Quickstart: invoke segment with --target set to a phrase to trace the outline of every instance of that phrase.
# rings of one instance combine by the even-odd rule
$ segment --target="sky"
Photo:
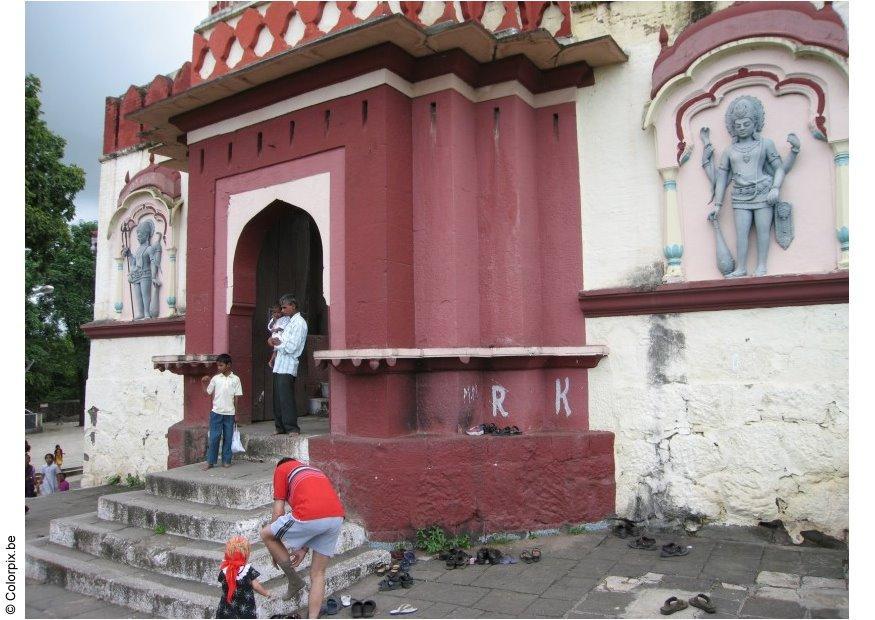
[[[67,140],[65,162],[78,164],[86,171],[86,186],[75,198],[77,220],[96,220],[100,169],[98,159],[102,154],[105,97],[121,96],[131,84],[146,85],[159,73],[166,74],[176,70],[191,57],[193,28],[208,15],[208,1],[195,2],[27,2],[25,6],[25,72],[37,74],[42,84],[41,102],[45,120],[52,131]]]

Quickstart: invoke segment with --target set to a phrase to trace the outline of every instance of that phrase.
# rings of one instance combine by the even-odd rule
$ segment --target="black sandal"
[[[689,553],[689,548],[680,546],[672,542],[662,546],[660,554],[661,557],[669,557],[684,556]]]

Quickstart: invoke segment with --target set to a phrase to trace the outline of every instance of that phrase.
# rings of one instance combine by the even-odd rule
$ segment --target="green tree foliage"
[[[94,274],[94,258],[91,252],[91,232],[97,228],[95,222],[80,222],[71,227],[69,223],[75,214],[74,197],[85,185],[85,173],[79,166],[63,164],[65,140],[51,132],[42,117],[39,79],[29,74],[25,79],[25,130],[26,134],[25,153],[25,356],[30,368],[26,375],[26,397],[28,402],[81,398],[87,373],[88,345],[79,326],[90,320],[93,312]],[[50,284],[56,288],[53,295],[32,296],[33,287]]]

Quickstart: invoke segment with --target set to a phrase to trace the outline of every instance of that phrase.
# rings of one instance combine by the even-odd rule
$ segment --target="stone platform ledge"
[[[336,485],[349,516],[363,525],[371,542],[409,539],[417,529],[437,524],[451,531],[485,534],[489,532],[555,529],[565,525],[597,522],[615,512],[614,434],[608,431],[538,431],[517,436],[417,435],[392,438],[368,438],[333,435],[312,437],[309,444],[311,463],[323,470]]]
[[[517,370],[548,368],[594,368],[608,353],[608,347],[601,345],[590,345],[579,347],[503,347],[392,349],[354,349],[317,351],[313,356],[321,369],[330,364],[343,374],[365,374],[381,372],[400,373],[446,371]]]
[[[162,371],[160,372],[169,371],[174,374],[183,375],[191,375],[195,376],[215,374],[216,370],[216,360],[218,356],[213,354],[186,354],[184,355],[161,355],[152,357],[153,368]]]

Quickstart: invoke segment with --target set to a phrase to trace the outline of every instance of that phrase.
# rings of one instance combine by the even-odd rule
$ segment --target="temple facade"
[[[255,2],[210,2],[208,17],[193,31],[193,55],[177,70],[107,100],[101,175],[95,317],[85,329],[92,342],[86,398],[84,485],[101,484],[108,476],[157,472],[203,459],[210,403],[199,387],[219,353],[230,353],[244,389],[239,424],[269,423],[272,416],[264,330],[269,304],[288,291],[296,294],[310,333],[296,388],[300,408],[329,393],[330,433],[309,438],[309,458],[335,479],[345,503],[373,540],[395,540],[430,524],[476,532],[549,529],[613,516],[745,525],[781,520],[798,541],[807,529],[846,538],[848,525],[848,374],[849,172],[847,3],[771,2]],[[463,431],[484,422],[521,430],[517,437],[475,437]]]

